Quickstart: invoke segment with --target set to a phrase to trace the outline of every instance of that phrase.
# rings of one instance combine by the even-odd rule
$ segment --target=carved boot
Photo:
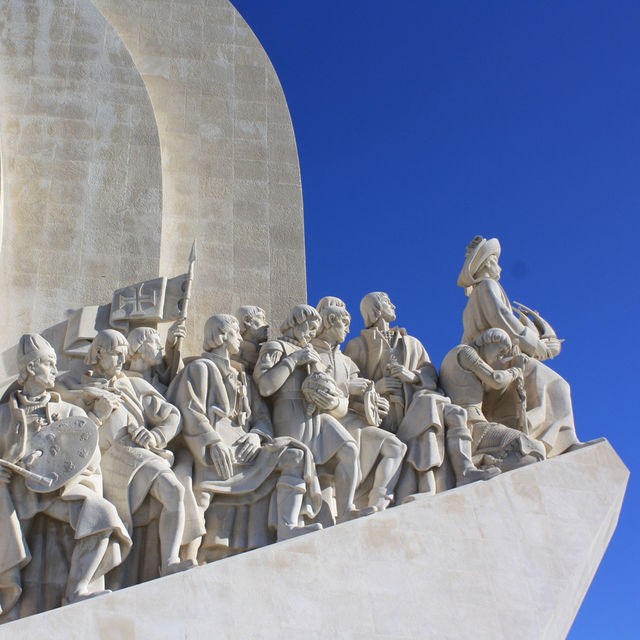
[[[456,478],[456,486],[463,486],[477,481],[490,479],[502,473],[497,467],[491,467],[484,469],[477,469],[472,460],[471,443],[470,439],[456,437],[454,438],[447,438],[447,449],[452,467],[453,467]]]
[[[277,533],[277,537],[278,541],[284,540],[322,529],[322,525],[318,523],[306,525],[300,525],[299,521],[305,489],[305,484],[303,480],[298,477],[281,475],[276,486],[276,493],[278,514]]]

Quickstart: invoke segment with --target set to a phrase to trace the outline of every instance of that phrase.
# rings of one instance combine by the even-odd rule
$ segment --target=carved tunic
[[[323,464],[329,461],[346,442],[355,442],[344,427],[333,417],[324,413],[308,416],[306,410],[306,403],[301,391],[302,383],[309,373],[308,366],[291,368],[282,360],[301,347],[286,340],[274,340],[263,344],[254,372],[254,376],[258,385],[263,376],[274,367],[286,367],[289,374],[285,382],[271,397],[273,412],[273,420],[275,431],[278,436],[287,436],[303,442],[312,452],[316,464]]]
[[[0,515],[3,525],[0,535],[0,597],[1,613],[11,609],[20,595],[20,571],[32,558],[21,530],[20,521],[30,521],[39,513],[43,512],[55,519],[68,523],[74,531],[74,538],[78,540],[101,532],[111,532],[108,549],[94,575],[94,580],[99,579],[116,566],[120,564],[131,548],[131,540],[113,505],[102,497],[102,478],[100,472],[100,454],[97,448],[86,469],[60,489],[49,493],[36,493],[28,489],[22,476],[14,474],[9,486],[0,484]],[[0,407],[0,457],[11,462],[17,462],[30,452],[29,441],[33,433],[57,420],[71,416],[86,416],[85,412],[80,408],[62,401],[57,393],[45,394],[40,402],[35,402],[18,391],[11,394],[9,402]]]
[[[389,432],[376,426],[369,425],[364,416],[364,410],[362,402],[358,402],[357,397],[349,397],[349,380],[359,377],[359,370],[353,360],[344,354],[339,345],[332,346],[323,340],[314,339],[312,344],[320,356],[321,360],[327,367],[327,371],[334,379],[338,388],[342,393],[347,401],[332,413],[339,420],[358,444],[359,452],[358,460],[359,464],[360,478],[364,479],[373,469],[385,441],[390,439],[397,441],[396,437]]]
[[[569,385],[561,376],[541,362],[531,357],[525,369],[525,389],[527,396],[527,415],[530,435],[543,442],[549,456],[558,455],[577,442]],[[469,297],[463,316],[464,332],[462,342],[470,344],[482,333],[491,328],[501,328],[509,334],[513,343],[519,345],[524,354],[535,355],[538,336],[533,336],[533,331],[525,327],[513,312],[505,291],[497,281],[485,278],[475,285]],[[517,401],[510,392],[505,395],[490,391],[485,398],[484,409],[489,419],[513,427],[517,424],[518,417],[513,408],[517,405]]]

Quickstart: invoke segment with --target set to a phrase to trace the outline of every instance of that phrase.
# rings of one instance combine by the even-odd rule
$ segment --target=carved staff
[[[0,458],[0,465],[5,467],[18,474],[23,476],[25,479],[29,479],[40,484],[47,488],[51,486],[56,478],[46,477],[26,469],[9,461]]]
[[[196,240],[194,240],[189,257],[189,264],[187,276],[184,286],[183,306],[181,310],[181,319],[186,321],[189,301],[191,296],[191,292],[194,275],[194,271],[195,263],[197,258],[196,253]],[[181,360],[181,351],[183,340],[183,336],[178,336],[174,348],[174,356],[172,360],[169,372],[169,382],[174,378],[178,371]]]

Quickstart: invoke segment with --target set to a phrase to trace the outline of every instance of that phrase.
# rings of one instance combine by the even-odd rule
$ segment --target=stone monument
[[[395,325],[395,308],[386,292],[370,292],[361,301],[366,330],[346,342],[351,316],[342,300],[328,295],[314,307],[305,303],[303,219],[299,168],[291,121],[277,76],[251,30],[227,0],[2,0],[0,30],[0,158],[2,162],[0,281],[7,301],[1,317],[0,486],[0,637],[100,638],[303,637],[397,637],[560,638],[566,635],[617,523],[629,473],[606,441],[580,442],[574,425],[569,384],[543,362],[560,354],[561,342],[543,316],[509,299],[499,283],[500,241],[476,235],[468,246],[458,282],[468,296],[462,341],[450,351],[438,371],[420,341]]]

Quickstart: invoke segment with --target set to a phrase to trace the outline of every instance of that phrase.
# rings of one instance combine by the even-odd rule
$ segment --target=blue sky
[[[632,472],[620,524],[570,634],[571,639],[637,637],[636,609],[640,603],[637,466],[635,453],[638,349],[634,331],[638,325],[637,246],[640,240],[640,2],[497,1],[355,0],[308,2],[297,0],[235,0],[234,4],[257,34],[276,68],[289,103],[299,149],[304,193],[309,301],[315,304],[325,294],[342,296],[353,313],[353,333],[363,328],[358,311],[360,297],[371,290],[386,290],[398,307],[398,322],[422,340],[436,364],[459,342],[465,295],[455,284],[467,244],[475,234],[498,237],[502,244],[503,284],[510,297],[540,310],[567,342],[552,366],[572,384],[577,433],[584,441],[606,435]]]

